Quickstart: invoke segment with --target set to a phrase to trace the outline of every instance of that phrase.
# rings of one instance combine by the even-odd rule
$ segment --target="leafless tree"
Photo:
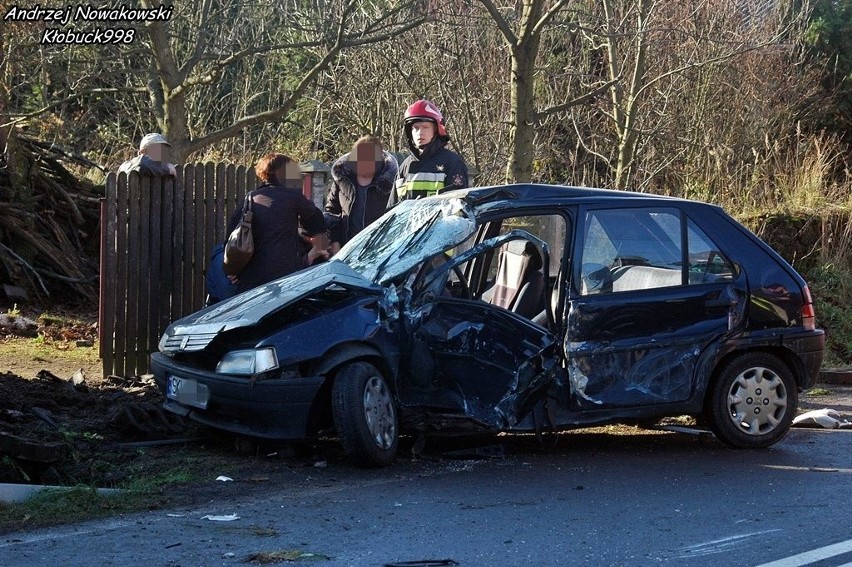
[[[531,181],[535,141],[535,132],[540,122],[549,115],[563,112],[574,106],[586,103],[604,89],[605,85],[589,85],[587,90],[577,93],[552,106],[543,107],[536,98],[536,85],[542,81],[539,75],[542,37],[570,0],[525,0],[505,6],[499,6],[492,0],[480,0],[501,34],[509,53],[511,68],[509,78],[510,91],[509,114],[511,155],[507,164],[505,177],[507,181]],[[574,31],[569,21],[564,28],[569,34]]]
[[[148,88],[159,126],[172,143],[178,161],[211,145],[237,135],[248,127],[284,120],[296,108],[308,88],[347,49],[386,40],[419,26],[425,19],[417,0],[366,3],[355,0],[333,0],[307,3],[295,1],[266,5],[200,0],[185,17],[193,25],[184,27],[184,35],[178,35],[169,21],[150,22],[146,27],[150,39],[151,73]],[[267,106],[237,117],[228,124],[214,129],[195,129],[188,111],[193,94],[203,89],[213,89],[233,69],[242,69],[263,88],[274,84],[281,87]],[[259,77],[251,71],[255,65],[267,72],[287,73],[288,75]],[[254,27],[249,34],[243,33],[249,16]],[[153,7],[152,0],[143,0],[143,6]],[[278,65],[272,65],[269,60],[277,60]]]
[[[586,149],[597,153],[610,164],[612,184],[621,187],[631,185],[641,189],[672,162],[691,150],[694,144],[670,143],[708,130],[707,118],[724,121],[733,116],[729,110],[708,114],[708,103],[714,105],[724,93],[735,98],[723,98],[725,107],[739,106],[736,94],[756,85],[753,81],[741,84],[735,75],[762,59],[770,69],[801,18],[790,12],[763,12],[760,19],[748,19],[736,4],[717,0],[706,0],[692,4],[654,0],[599,0],[601,17],[582,24],[590,48],[600,50],[606,61],[606,72],[610,83],[608,107],[602,110],[610,125],[597,132],[612,132],[612,138],[602,141],[598,133],[584,140]],[[637,160],[643,147],[658,158],[652,166],[647,159],[642,175],[638,175]],[[776,78],[786,83],[793,75],[785,73]],[[763,116],[778,116],[774,109]]]

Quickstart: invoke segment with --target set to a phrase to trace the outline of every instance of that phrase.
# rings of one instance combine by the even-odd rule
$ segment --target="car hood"
[[[250,290],[185,317],[171,324],[167,329],[160,342],[160,350],[164,352],[187,351],[203,350],[218,333],[239,328],[254,326],[266,317],[308,296],[332,286],[338,286],[378,295],[384,294],[383,288],[371,282],[343,262],[333,260],[308,269],[292,274]]]

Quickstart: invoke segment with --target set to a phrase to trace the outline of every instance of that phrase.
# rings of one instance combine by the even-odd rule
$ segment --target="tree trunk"
[[[617,22],[611,0],[604,0],[602,4],[607,20],[608,35],[607,42],[607,49],[609,61],[609,77],[614,83],[611,89],[612,110],[618,141],[618,147],[614,165],[610,163],[614,188],[626,188],[631,181],[631,173],[636,157],[639,139],[637,127],[639,98],[647,80],[645,72],[648,43],[646,31],[651,5],[650,0],[636,0],[637,13],[636,20],[636,31],[633,35],[635,43],[632,70],[629,83],[625,86],[623,81],[616,80],[627,71],[627,61],[621,61],[622,54],[618,43],[623,40],[616,27]],[[628,47],[624,52],[625,59],[630,51]]]
[[[161,133],[168,139],[171,145],[170,158],[173,163],[183,164],[189,153],[187,150],[190,140],[187,118],[186,98],[187,94],[186,87],[182,84],[178,65],[170,45],[168,21],[155,21],[148,24],[148,31],[151,42],[151,49],[154,56],[154,64],[149,81],[152,103]]]
[[[540,45],[540,30],[536,28],[543,12],[543,2],[539,0],[528,0],[524,2],[517,39],[510,47],[512,55],[512,66],[510,82],[510,133],[511,157],[507,165],[506,182],[531,182],[537,116],[534,93],[536,64]]]
[[[511,122],[510,130],[511,157],[507,166],[506,182],[529,182],[532,178],[532,166],[534,154],[536,111],[534,96],[535,66],[538,51],[539,41],[537,37],[513,49],[511,80],[510,85]]]

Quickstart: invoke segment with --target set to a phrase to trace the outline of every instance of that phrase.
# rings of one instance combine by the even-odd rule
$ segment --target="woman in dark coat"
[[[386,212],[386,206],[397,175],[398,165],[393,155],[383,150],[382,142],[376,136],[365,136],[358,139],[350,152],[338,158],[332,166],[331,171],[333,181],[328,193],[325,209],[327,215],[339,220],[331,231],[332,251],[336,251],[351,238]]]
[[[252,199],[254,252],[248,264],[237,277],[238,291],[242,292],[307,267],[319,256],[325,253],[314,250],[304,254],[299,233],[300,224],[307,234],[320,234],[326,229],[322,211],[302,194],[302,178],[298,163],[284,154],[270,153],[260,159],[255,168],[256,175],[262,183],[253,193]],[[231,215],[228,232],[232,232],[240,223],[242,216],[242,206]]]

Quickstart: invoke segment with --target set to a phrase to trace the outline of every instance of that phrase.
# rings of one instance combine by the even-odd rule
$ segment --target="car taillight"
[[[815,330],[815,311],[808,285],[803,288],[803,304],[801,309],[802,325],[805,330]]]

